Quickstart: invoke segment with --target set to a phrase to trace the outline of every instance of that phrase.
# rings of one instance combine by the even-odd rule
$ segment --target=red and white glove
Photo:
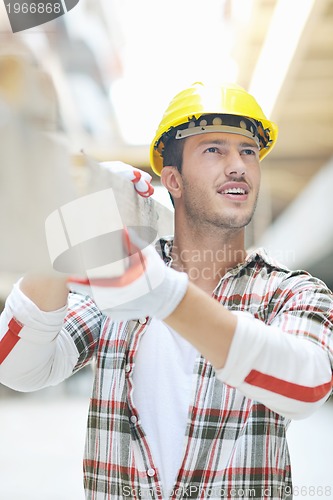
[[[122,176],[127,179],[133,183],[136,190],[140,196],[145,197],[149,197],[154,193],[154,189],[151,183],[152,177],[149,173],[122,162],[120,161],[110,161],[106,162],[101,162],[100,165],[108,170],[113,173],[118,174]]]
[[[174,311],[185,295],[188,285],[188,277],[186,273],[176,271],[171,268],[167,267],[153,246],[148,246],[143,250],[138,249],[128,257],[128,267],[125,273],[117,278],[108,278],[108,265],[87,272],[87,278],[69,277],[68,286],[71,291],[90,296],[94,301],[99,309],[114,320],[126,320],[137,319],[143,316],[155,317],[159,319],[164,319]]]

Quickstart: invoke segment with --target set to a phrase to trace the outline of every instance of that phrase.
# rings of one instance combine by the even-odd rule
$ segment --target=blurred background
[[[333,288],[333,101],[333,0],[168,0],[82,0],[63,16],[43,25],[12,34],[4,3],[0,4],[0,223],[0,310],[13,283],[25,270],[36,247],[33,224],[40,216],[40,206],[50,209],[67,199],[66,185],[71,181],[79,193],[86,183],[87,171],[81,150],[98,160],[121,160],[150,172],[149,145],[166,106],[176,92],[196,81],[232,81],[242,85],[256,97],[266,114],[279,125],[279,141],[262,166],[262,189],[255,217],[248,229],[248,246],[264,246],[272,250],[278,259],[292,268],[303,268],[320,278]],[[29,395],[16,393],[0,385],[0,500],[83,500],[81,462],[92,372],[88,369],[59,386]],[[333,407],[330,401],[311,419],[293,423],[289,434],[296,486],[304,487],[297,495],[303,498],[333,498],[333,461],[330,453],[333,443]],[[155,197],[169,206],[168,198],[154,175]]]

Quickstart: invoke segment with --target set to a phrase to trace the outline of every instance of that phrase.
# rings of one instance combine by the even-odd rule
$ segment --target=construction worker
[[[120,279],[105,275],[92,280],[59,276],[25,276],[15,286],[7,301],[1,320],[0,381],[17,390],[29,391],[58,383],[90,362],[95,362],[95,379],[89,414],[84,462],[84,482],[87,499],[96,500],[135,498],[173,499],[190,498],[261,498],[281,499],[292,498],[292,484],[286,433],[290,420],[308,416],[324,403],[330,395],[332,386],[332,347],[333,295],[322,282],[303,271],[291,271],[271,258],[264,250],[245,251],[244,232],[253,215],[260,186],[260,162],[277,141],[277,126],[266,118],[254,98],[238,85],[207,86],[197,83],[175,96],[166,110],[151,146],[151,165],[172,197],[175,209],[175,237],[162,239],[157,244],[163,259],[151,245],[141,250],[133,235],[131,264]]]

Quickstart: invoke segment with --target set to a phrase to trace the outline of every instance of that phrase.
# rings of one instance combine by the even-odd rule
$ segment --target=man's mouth
[[[246,201],[248,197],[249,189],[247,185],[243,183],[240,185],[235,184],[237,183],[228,183],[222,186],[221,186],[219,190],[218,191],[219,194],[224,196],[235,201]]]
[[[229,189],[223,190],[222,189],[221,194],[247,194],[247,193],[244,189],[240,188],[233,188]]]

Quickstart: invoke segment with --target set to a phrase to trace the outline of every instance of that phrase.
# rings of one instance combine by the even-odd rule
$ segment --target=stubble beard
[[[256,208],[258,196],[256,198],[254,204],[250,213],[246,213],[241,216],[237,214],[217,213],[207,207],[207,198],[201,190],[193,187],[183,179],[184,192],[184,205],[186,217],[190,224],[198,229],[201,227],[205,230],[221,230],[229,232],[237,232],[241,229],[246,227],[251,221],[253,217]]]

